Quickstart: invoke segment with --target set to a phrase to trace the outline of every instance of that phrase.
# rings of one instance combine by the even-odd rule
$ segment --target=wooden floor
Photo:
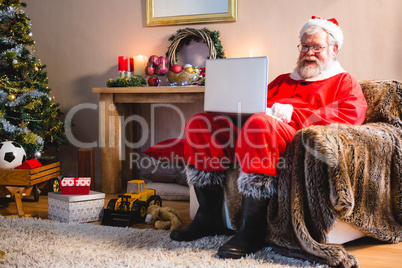
[[[345,247],[349,252],[354,254],[359,260],[361,267],[365,268],[394,267],[402,267],[402,243],[396,244],[385,244],[369,238],[364,238],[345,244]],[[44,219],[48,219],[48,204],[47,196],[40,196],[39,203],[28,199],[24,199],[23,204],[24,212],[27,214]],[[191,223],[191,219],[189,217],[189,203],[184,201],[163,201],[163,206],[167,207],[171,207],[175,209],[180,213],[184,227]],[[13,200],[7,199],[0,199],[0,215],[5,216],[13,215],[17,214],[17,210]],[[139,228],[154,228],[150,225],[142,224],[137,224],[132,227]],[[105,204],[112,198],[116,195],[106,195]],[[100,222],[94,222],[90,224],[100,224]]]

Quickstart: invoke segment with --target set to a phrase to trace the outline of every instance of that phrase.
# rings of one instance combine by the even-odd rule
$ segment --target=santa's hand
[[[278,118],[282,121],[286,123],[288,123],[292,120],[291,119],[293,112],[293,106],[289,104],[287,104],[273,103],[275,104],[271,107],[273,116]]]
[[[283,122],[283,120],[277,117],[273,114],[273,112],[272,108],[266,108],[266,114],[270,116],[271,116],[271,117]]]

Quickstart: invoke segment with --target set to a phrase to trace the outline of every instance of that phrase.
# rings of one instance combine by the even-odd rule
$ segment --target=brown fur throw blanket
[[[337,124],[329,126],[314,126],[298,131],[283,158],[287,166],[280,172],[277,192],[269,203],[267,220],[268,224],[266,238],[273,246],[287,251],[322,260],[332,266],[344,266],[349,267],[358,266],[358,260],[346,251],[342,245],[329,244],[327,235],[338,219],[348,222],[367,235],[385,242],[396,243],[402,240],[402,85],[399,81],[363,81],[361,84],[369,106],[365,123],[361,126],[354,126]],[[231,223],[235,230],[239,228],[241,200],[236,184],[239,169],[228,170],[225,193]]]

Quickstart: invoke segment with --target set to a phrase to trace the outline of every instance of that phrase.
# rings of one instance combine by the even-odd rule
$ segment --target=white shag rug
[[[219,259],[216,255],[216,250],[228,240],[229,236],[222,236],[203,238],[193,242],[180,242],[172,241],[169,237],[169,231],[146,229],[122,228],[89,224],[61,223],[55,221],[32,218],[5,218],[0,216],[0,250],[5,253],[0,259],[0,267],[111,267],[220,267],[224,268],[235,267],[327,267],[295,259],[283,257],[272,252],[269,247],[245,258],[236,260],[228,259]]]

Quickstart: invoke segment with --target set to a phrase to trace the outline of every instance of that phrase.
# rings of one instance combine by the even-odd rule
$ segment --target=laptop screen
[[[252,114],[265,112],[267,99],[268,71],[268,57],[249,57],[247,58],[209,59],[206,62],[204,111],[210,112],[228,114]]]

